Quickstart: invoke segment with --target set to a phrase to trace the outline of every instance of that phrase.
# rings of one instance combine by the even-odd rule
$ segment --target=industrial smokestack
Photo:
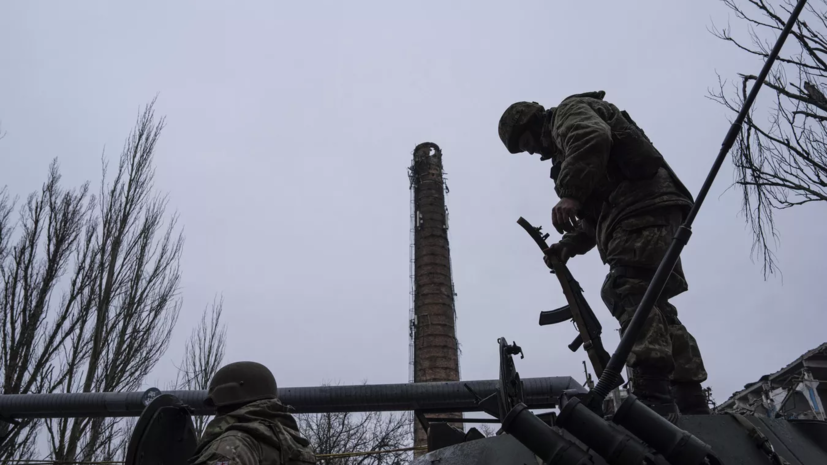
[[[412,193],[411,217],[412,243],[411,260],[412,274],[411,348],[412,382],[459,381],[459,354],[455,328],[456,318],[448,233],[448,216],[445,201],[446,188],[442,163],[442,152],[436,144],[427,142],[418,145],[414,150],[412,164],[409,170],[410,186]],[[416,448],[428,445],[426,435],[421,425],[415,421],[414,430],[414,441]],[[444,418],[462,418],[460,413],[438,415]]]

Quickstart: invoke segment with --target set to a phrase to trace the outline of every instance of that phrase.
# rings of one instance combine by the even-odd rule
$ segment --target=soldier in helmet
[[[540,160],[552,160],[551,174],[559,200],[552,210],[552,224],[564,236],[547,250],[547,255],[555,255],[564,262],[576,255],[584,254],[596,247],[603,261],[611,267],[601,291],[601,296],[613,315],[619,320],[622,333],[627,327],[674,235],[693,205],[693,198],[643,132],[625,112],[603,100],[604,91],[569,96],[554,108],[546,109],[534,102],[517,102],[504,111],[499,123],[499,137],[510,153],[540,154]],[[678,319],[677,310],[667,300],[689,289],[679,260],[632,350],[627,362],[632,371],[631,390],[642,401],[662,414],[675,413],[677,409],[686,414],[709,414],[709,408],[701,384],[707,376],[697,342]]]
[[[308,440],[301,436],[294,418],[277,398],[277,385],[273,375],[267,367],[255,362],[236,362],[225,366],[218,370],[210,382],[206,404],[217,408],[217,416],[207,425],[190,465],[269,465],[314,464],[316,460]]]

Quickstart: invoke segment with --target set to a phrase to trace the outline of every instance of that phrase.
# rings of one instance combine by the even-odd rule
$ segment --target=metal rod
[[[283,403],[294,408],[297,413],[392,411],[406,411],[419,410],[425,413],[467,412],[483,411],[477,406],[475,396],[464,386],[466,385],[483,398],[498,391],[499,380],[478,380],[474,381],[311,387],[279,388],[279,397]],[[0,395],[0,416],[7,418],[139,417],[144,408],[145,392]],[[556,406],[558,397],[565,391],[587,392],[579,383],[570,377],[523,378],[526,403],[531,408],[551,408]],[[194,409],[194,415],[214,415],[214,409],[204,405],[206,391],[166,391]]]
[[[450,418],[430,417],[426,417],[427,420],[432,423],[491,423],[495,423],[499,424],[501,420],[494,418]]]
[[[736,140],[745,119],[757,95],[806,3],[806,0],[800,0],[794,9],[761,71],[738,115],[727,133],[717,157],[685,221],[676,234],[671,243],[622,338],[593,391],[601,400],[605,399],[620,379],[622,369],[641,330],[676,263],[683,248],[691,237],[691,226],[711,187],[729,151]]]

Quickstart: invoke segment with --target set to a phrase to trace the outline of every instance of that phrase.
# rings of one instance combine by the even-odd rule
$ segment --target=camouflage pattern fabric
[[[570,96],[545,113],[541,134],[542,152],[552,158],[555,189],[560,198],[570,198],[581,202],[580,220],[575,231],[564,234],[560,242],[576,255],[584,254],[596,247],[602,259],[611,269],[601,292],[604,301],[625,329],[668,247],[675,232],[694,203],[692,198],[671,170],[663,166],[663,158],[645,134],[613,104],[603,101],[605,93],[601,91]],[[667,300],[688,289],[679,261],[659,301],[650,315],[627,363],[630,367],[643,369],[654,374],[670,376],[677,382],[704,381],[707,376],[696,341],[680,322],[675,308]]]
[[[627,327],[674,235],[683,220],[682,210],[674,208],[667,208],[630,218],[620,223],[609,241],[605,254],[611,269],[601,291],[602,298],[612,313],[620,322],[622,332]],[[679,320],[677,309],[667,300],[689,289],[679,260],[658,301],[648,317],[627,361],[627,365],[633,369],[668,376],[675,382],[703,382],[708,378],[697,342]]]
[[[582,203],[583,229],[564,235],[562,242],[583,254],[602,241],[598,250],[605,250],[610,237],[619,222],[627,217],[644,213],[649,210],[672,206],[683,208],[688,212],[693,203],[666,168],[653,169],[651,174],[632,178],[628,175],[635,170],[628,165],[645,165],[653,159],[663,160],[645,135],[632,132],[634,128],[623,116],[621,111],[612,104],[602,100],[603,92],[595,92],[568,97],[557,107],[546,112],[541,137],[544,152],[550,155],[554,164],[559,165],[555,188],[559,198],[571,198]],[[648,152],[648,155],[635,155],[635,151]],[[620,138],[616,134],[633,134]],[[601,252],[601,257],[606,264],[606,258]]]
[[[196,451],[189,463],[195,465],[284,465],[315,464],[316,459],[308,440],[301,436],[295,420],[278,400],[270,399],[251,403],[228,414],[215,417],[207,426]]]
[[[541,118],[545,110],[543,107],[535,102],[518,102],[509,106],[500,119],[498,127],[498,133],[500,138],[503,143],[511,153],[519,153],[519,149],[517,140],[525,130],[528,124],[535,118]]]

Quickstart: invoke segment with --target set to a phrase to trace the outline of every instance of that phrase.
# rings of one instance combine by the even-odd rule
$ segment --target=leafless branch
[[[3,288],[0,297],[0,329],[2,389],[3,394],[49,393],[59,381],[64,368],[53,362],[64,344],[83,318],[82,295],[88,289],[94,275],[89,268],[89,256],[84,253],[75,253],[84,241],[89,213],[95,204],[88,194],[88,183],[75,190],[66,190],[61,187],[58,165],[55,160],[50,166],[47,180],[38,193],[31,194],[19,210],[19,220],[13,225],[10,218],[15,201],[11,200],[5,190],[0,191],[0,276]],[[36,422],[25,421],[16,427],[0,422],[0,434],[10,434],[0,447],[0,460],[18,459],[33,453],[33,442],[36,436]],[[62,277],[71,270],[69,281],[57,299],[55,294]]]
[[[339,412],[335,413],[296,415],[301,432],[311,443],[316,454],[334,454],[348,452],[386,451],[410,447],[412,443],[411,426],[411,416],[405,413],[386,413],[374,412],[362,413]],[[389,453],[355,457],[327,458],[318,460],[321,465],[398,465],[409,463],[412,457],[411,452],[387,452]]]
[[[77,251],[90,257],[85,269],[92,278],[76,299],[82,315],[60,343],[61,369],[53,372],[52,381],[59,384],[52,388],[64,392],[118,391],[137,389],[165,352],[181,306],[178,292],[180,279],[179,262],[184,240],[177,227],[177,216],[166,216],[167,199],[154,192],[153,154],[165,121],[154,119],[154,101],[145,108],[125,144],[112,179],[107,179],[105,161],[97,210],[88,215],[88,227]],[[105,460],[117,453],[125,434],[122,420],[82,419],[51,420],[47,422],[53,459],[62,461],[83,460]]]
[[[754,241],[753,252],[762,258],[765,277],[778,270],[773,250],[778,242],[778,234],[774,220],[773,211],[827,200],[827,99],[824,94],[827,82],[827,18],[826,1],[822,0],[819,8],[811,2],[794,27],[791,39],[764,85],[775,94],[770,106],[754,109],[746,120],[732,153],[736,174],[735,184],[741,187],[743,203],[742,211],[753,232]],[[793,6],[792,0],[779,0],[775,6],[764,0],[747,0],[748,8],[741,7],[735,0],[721,0],[749,30],[751,45],[734,38],[731,28],[713,29],[713,35],[735,45],[739,50],[766,59],[774,39],[782,28]],[[711,97],[734,113],[739,111],[756,76],[742,73],[740,88],[725,89],[725,83],[719,77],[719,89],[709,92]]]
[[[476,427],[485,437],[492,437],[496,435],[496,429],[489,424],[482,424]]]
[[[153,158],[165,119],[154,119],[154,99],[140,114],[109,177],[107,159],[102,159],[103,173],[98,196],[91,195],[88,182],[75,190],[63,189],[56,160],[50,165],[47,179],[40,191],[30,194],[21,205],[4,188],[0,190],[0,361],[0,394],[137,390],[164,354],[181,308],[179,262],[184,242],[175,214],[167,215],[167,198],[155,192]],[[0,461],[43,458],[59,461],[99,461],[122,460],[135,420],[80,418],[22,422],[17,427],[0,421],[0,434],[8,437],[0,446]],[[226,333],[220,322],[224,299],[216,298],[191,336],[178,385],[203,390],[223,359]],[[36,450],[36,442],[50,446],[48,452]],[[45,432],[45,440],[38,440],[38,432]]]
[[[206,390],[212,377],[220,367],[224,356],[226,339],[226,327],[221,324],[221,315],[223,311],[223,297],[214,299],[211,307],[205,308],[198,326],[194,328],[190,337],[186,344],[184,358],[179,370],[178,379],[175,384],[178,389],[197,390]],[[199,438],[211,417],[194,417],[194,425]]]

